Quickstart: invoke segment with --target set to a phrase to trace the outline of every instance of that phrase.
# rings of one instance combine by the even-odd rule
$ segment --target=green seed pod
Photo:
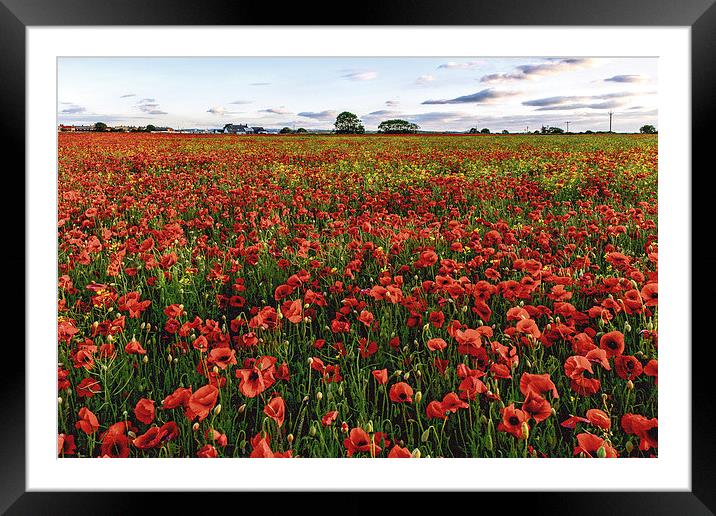
[[[627,441],[625,448],[628,453],[630,453],[633,451],[634,447],[632,441]]]
[[[421,435],[420,441],[424,443],[428,441],[430,433],[430,428],[427,428]]]
[[[492,436],[488,433],[485,438],[485,447],[488,451],[492,451],[493,447],[493,443]]]
[[[597,451],[597,456],[600,458],[605,458],[606,456],[606,451],[604,446],[602,445]]]

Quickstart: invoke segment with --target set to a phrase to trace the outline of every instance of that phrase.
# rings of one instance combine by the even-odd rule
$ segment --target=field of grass
[[[256,136],[59,133],[58,232],[58,456],[80,457],[654,457],[658,446],[657,137],[648,135],[304,136]]]

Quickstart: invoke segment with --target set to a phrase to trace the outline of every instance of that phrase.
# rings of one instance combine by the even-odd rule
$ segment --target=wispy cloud
[[[237,100],[230,103],[233,104],[249,104],[254,102],[251,100]]]
[[[334,110],[326,110],[318,112],[299,112],[297,116],[313,119],[315,120],[328,121],[334,120],[337,116],[338,112]]]
[[[160,105],[157,103],[155,98],[142,98],[135,106],[142,112],[151,115],[164,115],[168,113],[160,109]]]
[[[261,112],[279,115],[284,115],[293,113],[292,112],[282,107],[278,107],[280,108],[269,108],[259,111]]]
[[[613,92],[609,93],[587,96],[556,96],[530,100],[521,103],[526,106],[537,107],[539,111],[567,110],[584,109],[611,109],[625,104],[623,99],[632,97],[652,94],[654,92]]]
[[[424,85],[434,81],[435,79],[434,75],[427,74],[426,75],[422,75],[417,78],[415,82],[419,85]]]
[[[133,93],[128,93],[130,94],[125,94],[120,96],[120,98],[125,98],[136,97],[137,95]]]
[[[604,79],[605,82],[628,83],[638,83],[645,82],[650,79],[644,75],[632,74],[630,75],[616,75],[612,77]]]
[[[438,69],[471,69],[484,63],[481,61],[453,62],[451,61],[438,66]]]
[[[61,104],[70,106],[61,110],[60,109],[60,114],[83,114],[87,112],[86,107],[71,103],[62,102]]]
[[[514,71],[506,73],[495,73],[486,75],[481,78],[479,82],[488,83],[495,83],[518,80],[530,80],[539,77],[558,74],[565,72],[577,70],[593,66],[598,62],[594,59],[588,58],[569,58],[565,59],[550,59],[547,63],[527,64],[515,67]]]
[[[364,70],[362,71],[353,70],[349,70],[341,76],[345,79],[356,81],[366,81],[376,79],[378,75],[377,72]]]
[[[421,103],[425,105],[436,104],[447,104],[486,103],[492,102],[500,99],[518,95],[520,92],[504,91],[498,91],[488,88],[469,95],[457,97],[452,99],[426,100]]]
[[[400,101],[396,100],[387,100],[386,102],[385,100],[385,105],[389,107],[395,107],[399,105],[400,103]]]
[[[253,82],[255,83],[250,83],[249,86],[267,86],[271,84],[270,82]]]
[[[210,108],[205,112],[210,113],[219,116],[223,116],[228,114],[237,113],[227,110],[225,107],[221,106],[214,106]]]

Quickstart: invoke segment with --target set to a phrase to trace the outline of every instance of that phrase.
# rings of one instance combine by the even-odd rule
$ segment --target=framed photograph
[[[296,494],[348,492],[332,503],[369,511],[361,491],[434,491],[508,495],[516,511],[600,513],[714,514],[714,414],[709,387],[710,351],[692,336],[692,163],[707,152],[715,83],[716,9],[710,1],[568,5],[548,0],[525,5],[459,1],[447,9],[422,0],[363,7],[342,23],[302,6],[121,2],[1,2],[0,46],[6,154],[25,163],[25,217],[25,353],[13,352],[3,396],[8,422],[2,429],[2,510],[9,514],[126,513],[158,495],[167,509],[206,505],[206,496],[257,491]]]

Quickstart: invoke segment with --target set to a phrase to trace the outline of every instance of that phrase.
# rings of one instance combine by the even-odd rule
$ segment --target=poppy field
[[[655,457],[658,449],[658,340],[657,137],[653,135],[563,135],[259,136],[93,133],[58,135],[58,457],[329,457],[333,458],[542,457]]]

